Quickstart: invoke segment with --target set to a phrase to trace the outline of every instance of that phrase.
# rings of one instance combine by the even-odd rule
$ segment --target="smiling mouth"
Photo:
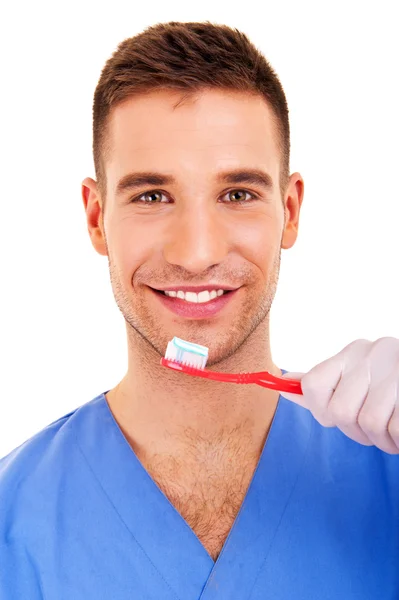
[[[165,308],[183,319],[196,320],[207,319],[212,318],[224,312],[225,307],[229,306],[239,292],[239,288],[229,290],[223,289],[218,295],[218,290],[203,289],[198,292],[179,290],[176,287],[175,290],[158,290],[149,286],[148,287],[158,300]]]
[[[170,291],[156,290],[158,289],[150,288],[155,292],[159,294],[173,299],[174,298],[190,303],[195,304],[203,304],[225,295],[230,294],[232,290],[215,289],[209,290],[204,290],[198,293],[189,291],[186,292],[182,290]]]

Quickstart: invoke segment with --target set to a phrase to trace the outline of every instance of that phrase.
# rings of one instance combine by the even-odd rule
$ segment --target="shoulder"
[[[51,423],[13,450],[7,455],[0,459],[0,533],[6,521],[26,511],[33,502],[38,501],[38,496],[42,493],[51,493],[52,488],[57,486],[57,479],[61,472],[65,473],[68,469],[68,461],[73,460],[73,455],[76,450],[74,425],[79,419],[79,414],[101,397],[99,396],[93,400],[79,407]]]
[[[362,489],[368,494],[378,496],[382,494],[386,497],[392,496],[399,518],[399,454],[389,454],[375,446],[367,446],[359,443],[349,437],[336,427],[324,427],[311,415],[312,425],[312,433],[309,446],[310,462],[321,470],[326,478],[337,485],[346,485],[350,488],[355,487]]]
[[[103,398],[102,394],[51,423],[0,459],[0,566],[0,599],[5,598],[9,600],[25,598],[42,600],[44,596],[41,589],[40,572],[35,562],[37,549],[46,545],[46,531],[51,532],[60,517],[60,506],[65,500],[65,491],[68,484],[68,477],[77,472],[85,474],[81,468],[81,454],[77,441],[77,428],[85,429],[88,414],[95,420]]]
[[[33,486],[38,473],[42,470],[44,464],[57,449],[65,438],[66,428],[70,418],[76,411],[73,411],[51,423],[31,437],[0,460],[0,516],[0,531],[3,519],[11,510],[16,500]]]
[[[0,459],[0,563],[5,568],[0,570],[0,598],[18,599],[23,598],[42,599],[40,579],[33,565],[28,548],[30,521],[35,519],[35,506],[40,501],[42,494],[44,474],[49,471],[45,464],[51,456],[57,455],[57,449],[65,438],[66,430],[70,419],[76,411],[73,411],[50,424]]]
[[[281,397],[280,416],[280,434],[279,439],[291,444],[296,448],[306,448],[305,461],[309,472],[321,480],[337,484],[346,483],[356,486],[363,485],[370,490],[379,491],[383,490],[386,495],[393,494],[395,498],[399,498],[399,454],[389,454],[374,446],[365,446],[353,440],[336,427],[324,427],[316,420],[310,411]]]

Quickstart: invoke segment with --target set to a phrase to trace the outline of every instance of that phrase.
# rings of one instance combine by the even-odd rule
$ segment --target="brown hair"
[[[263,96],[272,110],[277,135],[276,139],[281,156],[280,181],[280,190],[283,195],[289,178],[290,133],[287,101],[281,84],[274,70],[265,58],[241,31],[225,26],[208,22],[176,22],[160,23],[149,27],[139,34],[123,41],[104,66],[94,94],[93,113],[93,153],[96,176],[104,202],[106,186],[104,159],[106,152],[107,119],[111,109],[127,98],[159,89],[179,90],[185,93],[175,108],[194,93],[208,88],[246,92]]]

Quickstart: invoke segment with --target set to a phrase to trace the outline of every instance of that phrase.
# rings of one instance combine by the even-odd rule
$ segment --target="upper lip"
[[[177,285],[159,288],[152,288],[158,291],[175,291],[192,292],[197,293],[208,290],[217,290],[221,289],[227,291],[232,291],[238,289],[237,287],[228,286],[223,284],[215,284],[211,283],[205,285],[197,286]]]

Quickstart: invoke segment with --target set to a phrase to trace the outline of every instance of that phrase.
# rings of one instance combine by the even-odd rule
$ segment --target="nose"
[[[163,248],[164,259],[171,264],[179,266],[192,273],[199,273],[222,262],[228,253],[228,243],[226,226],[222,221],[222,216],[215,207],[206,208],[202,206],[201,209],[194,207],[176,215],[169,228],[166,242]]]

